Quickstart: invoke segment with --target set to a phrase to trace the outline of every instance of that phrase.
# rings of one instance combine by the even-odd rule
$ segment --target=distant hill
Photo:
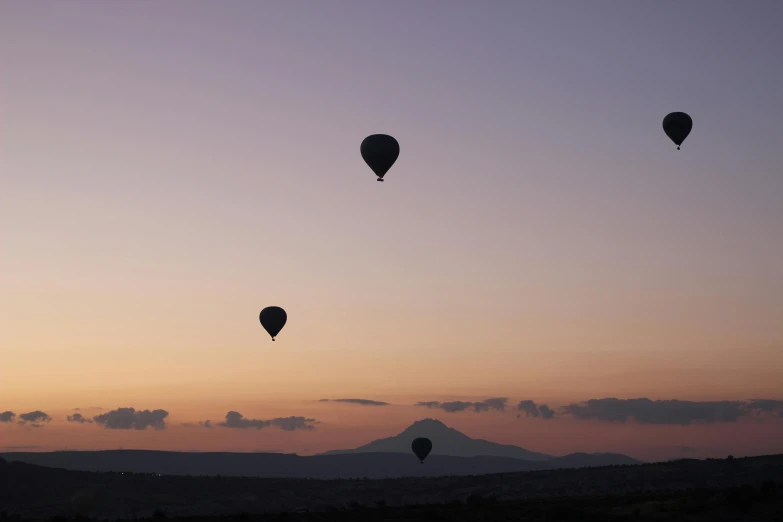
[[[538,470],[640,464],[638,460],[623,455],[578,453],[557,457],[534,452],[515,446],[498,444],[480,439],[473,439],[434,419],[425,419],[416,422],[396,436],[374,441],[354,450],[337,450],[314,456],[273,453],[200,453],[134,450],[33,452],[0,454],[7,460],[70,470],[105,472],[125,472],[172,475],[232,476],[239,477],[336,479],[341,478],[384,478],[473,475]],[[423,465],[412,453],[410,447],[411,441],[418,436],[427,436],[433,443],[433,450]]]
[[[431,454],[422,465],[412,453],[403,456],[398,453],[367,453],[309,456],[268,453],[196,453],[138,450],[113,450],[109,451],[64,451],[49,453],[7,453],[0,456],[11,462],[23,462],[36,465],[70,470],[104,472],[124,472],[171,475],[232,476],[238,477],[335,479],[340,478],[385,478],[474,475],[572,467],[589,467],[618,464],[635,464],[640,462],[625,456],[598,456],[578,454],[541,461],[528,461],[514,458],[485,456],[475,457],[459,457]]]
[[[428,418],[416,422],[397,435],[373,441],[367,444],[354,449],[326,451],[320,455],[333,455],[355,453],[411,453],[411,442],[418,437],[427,437],[432,441],[433,447],[431,455],[442,455],[468,457],[488,456],[512,458],[533,461],[551,460],[552,456],[531,451],[517,446],[500,444],[482,439],[474,439],[437,420]]]
[[[541,469],[562,469],[592,467],[604,466],[627,465],[633,465],[642,464],[642,461],[621,454],[605,453],[597,453],[593,454],[581,453],[574,453],[560,457],[555,457],[547,461],[541,463]]]
[[[0,457],[0,511],[29,518],[45,519],[59,515],[83,515],[103,519],[148,517],[160,509],[171,519],[182,516],[212,516],[243,513],[269,513],[307,509],[318,511],[341,509],[354,505],[375,506],[382,502],[390,506],[447,503],[490,496],[501,502],[529,499],[604,498],[608,495],[629,495],[667,491],[697,491],[701,488],[723,488],[746,484],[757,487],[783,482],[783,455],[763,457],[680,461],[639,465],[482,475],[374,480],[318,480],[227,477],[191,477],[153,474],[97,473],[41,467],[21,462],[5,463]],[[279,455],[287,463],[315,460],[336,465],[343,458],[365,462],[362,455],[307,457]],[[124,462],[179,458],[182,454],[163,452],[131,452],[105,452],[126,453]],[[437,467],[453,459],[481,462],[483,458],[433,456]],[[399,463],[408,460],[397,454],[377,454]],[[350,520],[375,520],[373,512],[369,511]],[[226,455],[239,458],[241,454],[210,454],[215,463]],[[427,469],[412,456],[411,469]],[[486,457],[522,465],[523,460]],[[253,464],[258,464],[254,454],[247,454]],[[654,515],[662,515],[654,504]],[[331,516],[328,520],[339,520],[340,516]],[[758,520],[778,520],[769,516]],[[551,520],[561,520],[561,514]]]

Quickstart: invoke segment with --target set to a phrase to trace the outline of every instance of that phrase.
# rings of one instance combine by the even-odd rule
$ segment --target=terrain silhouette
[[[551,459],[551,455],[534,452],[517,446],[500,444],[481,439],[473,439],[435,419],[427,418],[415,422],[398,435],[376,440],[354,449],[338,450],[333,450],[322,453],[322,455],[332,455],[354,453],[410,453],[412,440],[421,437],[429,438],[433,443],[432,455],[444,455],[468,457],[485,456],[506,457],[534,461],[539,461]]]
[[[113,472],[152,473],[170,475],[213,475],[276,478],[303,478],[328,479],[366,477],[379,479],[386,478],[484,474],[552,469],[614,465],[637,464],[641,462],[623,455],[574,453],[560,458],[533,452],[514,446],[497,444],[484,440],[473,439],[434,419],[419,420],[397,436],[372,442],[360,448],[310,456],[274,453],[198,453],[138,450],[30,452],[20,452],[0,454],[8,460],[71,470]],[[411,441],[418,436],[427,436],[433,442],[433,449],[423,466],[411,450]]]
[[[503,513],[516,513],[515,520],[539,515],[549,520],[610,520],[637,519],[636,510],[657,516],[656,520],[671,520],[665,513],[704,514],[708,508],[718,515],[733,514],[732,520],[742,520],[736,513],[751,513],[754,503],[764,502],[766,517],[753,520],[781,520],[770,513],[781,513],[780,493],[775,484],[783,484],[783,455],[747,458],[673,461],[666,463],[454,477],[411,478],[379,480],[320,480],[166,476],[154,474],[96,473],[47,468],[19,462],[6,463],[0,459],[0,506],[8,515],[35,518],[62,516],[84,516],[106,519],[164,516],[175,517],[294,512],[306,510],[323,512],[317,520],[382,520],[385,512],[391,520],[464,520],[466,509],[475,511],[470,519],[504,519]],[[582,506],[599,518],[579,517],[577,508],[558,511],[557,506]],[[529,503],[533,499],[557,499],[551,504]],[[676,520],[706,520],[679,516]],[[426,508],[420,505],[440,505],[435,508]],[[368,512],[362,505],[376,508]]]

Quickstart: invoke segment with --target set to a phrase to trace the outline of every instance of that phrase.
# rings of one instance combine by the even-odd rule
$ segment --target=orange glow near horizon
[[[350,16],[328,4],[248,3],[227,8],[207,2],[186,11],[165,3],[46,4],[19,2],[0,6],[0,412],[44,411],[54,418],[40,429],[0,422],[0,452],[22,445],[40,449],[136,447],[187,450],[315,452],[355,446],[397,433],[421,417],[434,416],[469,435],[557,454],[581,451],[627,452],[641,458],[677,455],[678,448],[695,447],[697,456],[783,452],[783,421],[775,418],[686,426],[516,418],[516,402],[529,399],[555,407],[606,397],[715,401],[783,398],[783,178],[780,174],[780,73],[775,5],[730,14],[689,4],[680,22],[658,3],[598,13],[586,4],[567,9],[545,3],[468,4],[450,11],[426,5],[352,7]],[[65,422],[74,407],[166,409],[167,430],[112,430]],[[321,422],[311,431],[184,428],[180,424],[223,419],[230,410],[254,419],[302,416]],[[381,131],[397,137],[402,153],[380,184],[358,154],[362,138]],[[418,401],[478,400],[507,396],[508,411],[450,413],[414,407]],[[677,152],[661,130],[662,116],[683,107],[694,114],[694,132]],[[271,304],[287,309],[288,323],[273,343],[258,322],[259,310]],[[346,397],[390,402],[391,406],[375,407],[315,402]],[[677,25],[691,18],[703,21],[697,28]],[[748,23],[755,30],[726,39]],[[369,34],[379,16],[390,21]]]

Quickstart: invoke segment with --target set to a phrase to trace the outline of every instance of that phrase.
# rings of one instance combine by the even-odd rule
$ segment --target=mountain
[[[10,462],[22,462],[35,465],[81,471],[122,472],[169,475],[193,475],[271,478],[308,478],[327,479],[350,478],[384,478],[479,475],[483,474],[636,464],[641,462],[623,455],[578,453],[557,457],[534,452],[516,446],[498,444],[482,439],[473,439],[434,419],[424,419],[416,422],[396,436],[378,440],[356,449],[333,451],[314,456],[299,456],[295,454],[265,453],[229,453],[209,452],[199,453],[135,450],[93,451],[61,451],[50,453],[6,453],[0,455]],[[433,450],[423,465],[411,452],[410,445],[413,438],[427,436],[433,443]]]
[[[468,457],[488,456],[520,459],[530,461],[539,461],[550,460],[552,456],[531,451],[517,446],[500,444],[482,439],[474,439],[437,420],[429,418],[417,421],[396,436],[376,440],[354,449],[328,451],[320,455],[334,455],[360,453],[402,453],[411,454],[411,442],[418,437],[427,437],[432,441],[433,447],[431,455],[442,455]]]

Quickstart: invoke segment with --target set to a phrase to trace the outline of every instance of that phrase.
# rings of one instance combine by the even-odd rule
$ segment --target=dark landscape
[[[192,453],[134,450],[107,451],[38,453],[10,453],[1,455],[7,460],[79,471],[151,473],[169,475],[235,476],[261,478],[301,478],[324,479],[424,477],[450,475],[470,475],[626,464],[637,463],[634,459],[620,455],[602,455],[574,454],[541,462],[499,457],[461,457],[437,455],[430,456],[423,466],[412,454],[376,453],[321,456],[304,456],[270,453]]]
[[[559,457],[470,437],[436,420],[423,418],[396,435],[353,448],[312,456],[272,453],[208,453],[135,450],[5,453],[0,463],[0,511],[6,519],[35,519],[61,517],[104,519],[154,519],[291,520],[685,520],[780,520],[783,455],[736,459],[686,460],[646,464],[624,455],[577,453]],[[411,438],[429,436],[438,443],[423,465],[408,449]]]
[[[742,520],[736,513],[752,514],[759,509],[767,516],[751,520],[780,520],[783,477],[783,455],[736,459],[680,460],[665,463],[468,476],[451,476],[424,478],[329,480],[275,479],[218,476],[208,477],[167,476],[147,473],[85,472],[42,467],[25,463],[0,461],[0,509],[7,517],[42,518],[78,516],[105,519],[157,517],[186,517],[251,516],[261,520],[273,519],[281,512],[306,520],[362,520],[476,520],[480,519],[583,520],[595,515],[619,520],[643,512],[648,520],[670,520],[673,513],[697,517],[676,520],[707,520],[699,517],[713,512],[716,520]]]

